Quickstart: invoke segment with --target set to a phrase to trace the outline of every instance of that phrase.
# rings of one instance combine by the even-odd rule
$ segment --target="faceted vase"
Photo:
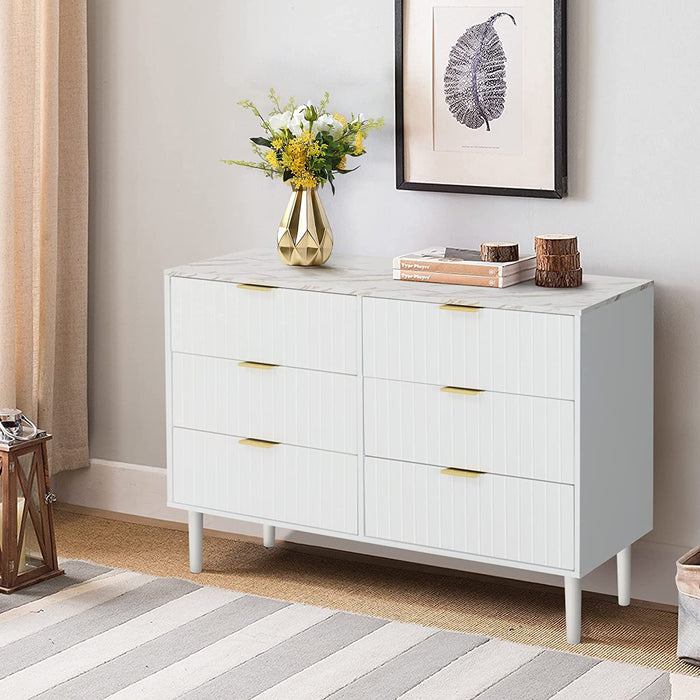
[[[330,257],[333,245],[333,238],[331,229],[324,209],[317,188],[293,189],[278,231],[278,250],[280,257],[285,264],[291,265],[312,266],[323,265]]]

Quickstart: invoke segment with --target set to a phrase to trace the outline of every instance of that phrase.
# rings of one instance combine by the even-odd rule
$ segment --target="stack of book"
[[[480,251],[435,247],[396,257],[393,262],[393,278],[397,280],[502,288],[533,279],[535,275],[536,260],[534,255],[522,256],[518,260],[507,262],[482,262]]]

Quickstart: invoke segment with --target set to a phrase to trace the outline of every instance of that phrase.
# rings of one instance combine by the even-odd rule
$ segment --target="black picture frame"
[[[396,189],[402,190],[425,191],[560,199],[565,197],[568,193],[567,152],[567,97],[566,0],[553,0],[554,24],[553,48],[554,54],[554,119],[553,132],[554,138],[553,189],[534,189],[487,186],[416,182],[408,181],[405,176],[404,133],[404,77],[403,73],[404,53],[404,8],[405,0],[395,0],[395,108],[396,130]]]

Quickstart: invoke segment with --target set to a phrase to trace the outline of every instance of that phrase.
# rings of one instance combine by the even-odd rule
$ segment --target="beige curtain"
[[[51,461],[53,472],[82,467],[88,464],[86,375],[87,309],[87,208],[88,202],[86,0],[0,0],[0,405],[20,408],[42,428],[52,432]]]

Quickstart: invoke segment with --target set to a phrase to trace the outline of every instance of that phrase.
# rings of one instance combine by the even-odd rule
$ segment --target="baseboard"
[[[91,459],[90,468],[57,474],[51,486],[63,504],[101,512],[122,518],[134,517],[183,527],[187,519],[186,512],[166,506],[166,471],[161,468],[95,459]],[[529,582],[559,586],[563,584],[559,577],[525,571],[514,572],[511,568],[460,561],[450,558],[419,553],[277,528],[278,539],[299,545],[307,545],[357,554],[383,557],[452,570],[510,578],[516,577]],[[677,592],[675,584],[675,563],[687,548],[641,540],[633,546],[632,598],[642,601],[675,606],[677,602]],[[256,539],[261,537],[261,527],[255,524],[221,517],[205,516],[205,528],[218,533]],[[616,568],[614,559],[607,562],[583,579],[583,590],[609,595],[616,595]]]

